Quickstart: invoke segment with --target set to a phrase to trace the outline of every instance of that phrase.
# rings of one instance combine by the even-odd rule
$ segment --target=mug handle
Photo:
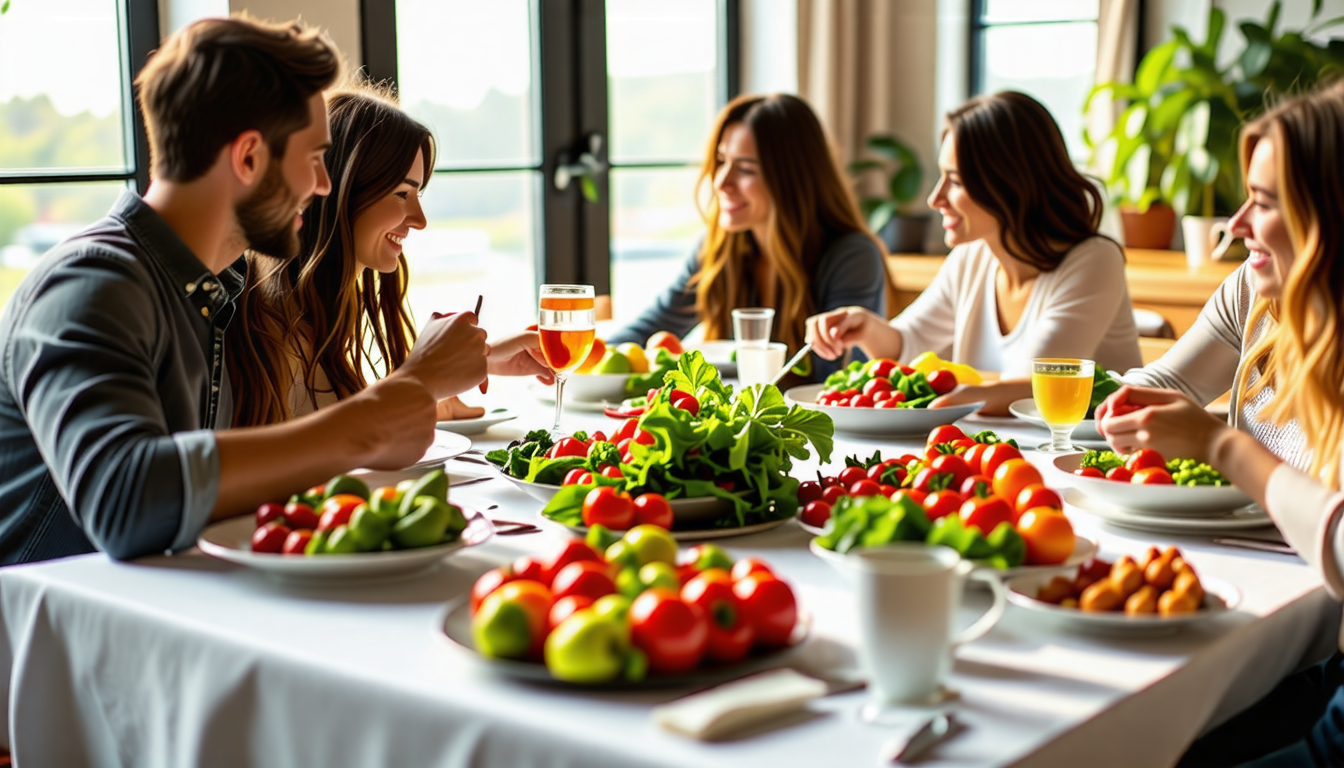
[[[1227,222],[1218,221],[1209,230],[1209,245],[1212,249],[1210,257],[1212,261],[1218,261],[1224,256],[1236,238],[1232,233]]]
[[[989,586],[993,594],[993,603],[988,611],[979,619],[960,633],[953,641],[952,648],[975,640],[987,633],[1004,615],[1006,608],[1007,590],[1000,576],[993,569],[985,568],[973,570],[967,574],[967,578],[983,581]]]

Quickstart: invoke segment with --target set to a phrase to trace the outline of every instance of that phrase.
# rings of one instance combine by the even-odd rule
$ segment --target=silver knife
[[[915,762],[931,747],[947,738],[960,729],[960,725],[951,712],[936,714],[923,724],[906,742],[891,753],[889,763],[910,764]]]

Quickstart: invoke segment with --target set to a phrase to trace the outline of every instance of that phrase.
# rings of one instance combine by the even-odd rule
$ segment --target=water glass
[[[771,308],[740,308],[731,310],[734,329],[734,336],[738,349],[749,348],[765,348],[769,344],[775,310]]]

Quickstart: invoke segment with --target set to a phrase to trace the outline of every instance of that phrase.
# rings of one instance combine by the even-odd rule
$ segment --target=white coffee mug
[[[856,573],[860,627],[861,655],[869,671],[870,688],[882,704],[930,702],[937,697],[950,670],[955,647],[984,635],[1004,614],[1007,593],[998,575],[986,570],[977,570],[949,547],[911,543],[899,543],[850,553]],[[958,634],[954,629],[967,577],[987,582],[993,592],[993,605],[980,619]]]
[[[1182,232],[1188,264],[1191,268],[1197,268],[1205,263],[1222,258],[1235,239],[1230,230],[1227,217],[1187,216],[1182,217]]]

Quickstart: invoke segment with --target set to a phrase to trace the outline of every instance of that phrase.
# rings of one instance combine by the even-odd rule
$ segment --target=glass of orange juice
[[[1051,442],[1038,446],[1038,450],[1049,453],[1064,453],[1079,450],[1070,443],[1069,436],[1085,416],[1091,399],[1095,363],[1090,360],[1066,358],[1033,358],[1032,386],[1034,399],[1038,412],[1051,431]]]
[[[591,351],[595,337],[595,312],[594,289],[592,285],[566,285],[546,284],[540,288],[538,326],[541,350],[556,379],[554,435],[559,435],[563,401],[563,390],[568,375],[583,363]]]

